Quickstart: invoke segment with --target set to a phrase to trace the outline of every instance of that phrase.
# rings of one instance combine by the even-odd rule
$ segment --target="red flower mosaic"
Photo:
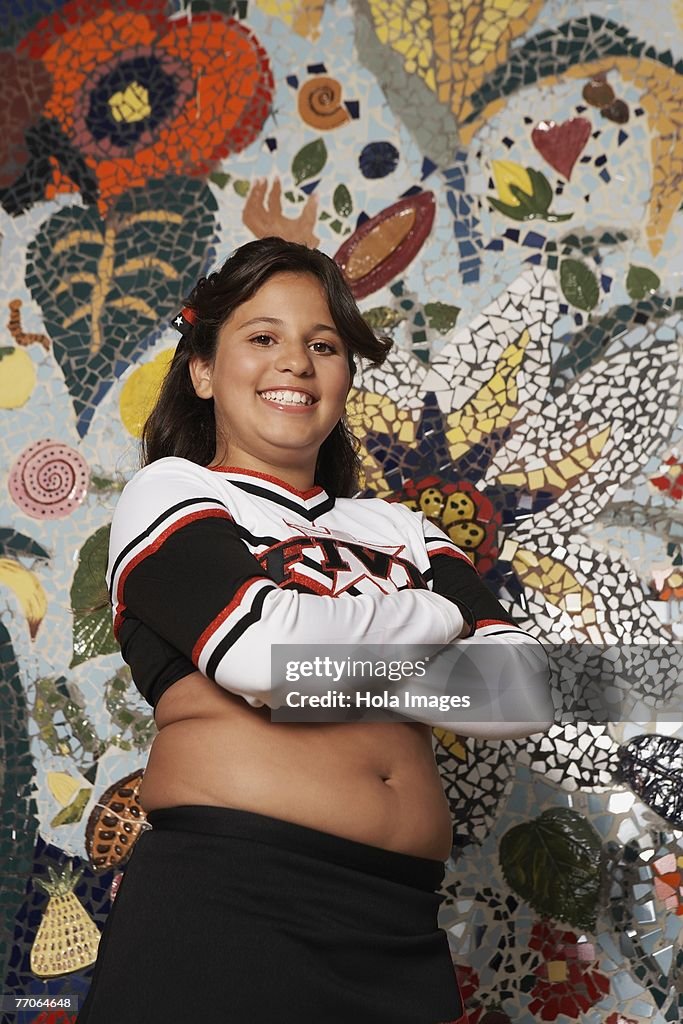
[[[39,22],[20,44],[19,54],[41,64],[53,81],[52,91],[44,109],[45,116],[55,119],[98,179],[101,212],[105,214],[115,196],[169,174],[192,177],[208,175],[217,161],[255,141],[271,108],[274,85],[267,55],[251,30],[238,21],[213,11],[168,19],[164,0],[145,0],[105,7],[96,0],[74,0]],[[73,183],[57,172],[49,193],[73,190]]]
[[[535,1020],[553,1021],[562,1013],[574,1019],[586,1012],[609,993],[609,978],[591,964],[597,959],[593,944],[588,942],[579,943],[576,935],[570,931],[561,931],[544,921],[534,925],[528,947],[539,950],[545,961],[532,971],[538,980],[531,991],[532,998],[528,1010]]]
[[[460,1020],[469,1024],[480,1024],[480,1018],[485,1009],[481,1006],[476,1004],[475,996],[479,988],[479,975],[471,966],[464,964],[453,964],[463,1004],[466,1008],[465,1014]]]
[[[416,482],[409,480],[395,499],[415,510],[422,510],[426,517],[445,532],[455,543],[471,557],[481,576],[493,567],[499,552],[497,544],[498,529],[502,526],[502,514],[496,511],[490,500],[471,483],[466,480],[444,483],[438,476],[430,476]]]
[[[63,1010],[58,1010],[54,1011],[44,1011],[32,1020],[31,1024],[75,1024],[77,1018],[77,1014],[70,1014]],[[53,998],[58,999],[59,995]]]
[[[677,916],[683,916],[683,874],[675,855],[671,853],[657,859],[653,864],[656,874],[653,879],[655,897],[669,910],[674,911]]]
[[[683,461],[678,453],[674,452],[668,457],[664,461],[661,468],[664,470],[660,475],[650,478],[650,483],[661,492],[665,493],[674,500],[678,501],[683,498]],[[666,470],[665,467],[671,467]]]

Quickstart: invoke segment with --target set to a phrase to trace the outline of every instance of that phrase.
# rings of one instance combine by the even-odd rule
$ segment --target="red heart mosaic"
[[[532,142],[545,161],[569,180],[574,166],[585,146],[591,133],[591,122],[584,118],[577,117],[560,124],[550,121],[541,121],[532,131]]]

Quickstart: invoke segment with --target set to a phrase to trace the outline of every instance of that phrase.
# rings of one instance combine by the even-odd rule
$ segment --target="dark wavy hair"
[[[239,306],[250,299],[272,275],[284,272],[305,273],[315,277],[323,287],[336,329],[347,346],[352,380],[356,370],[354,355],[366,359],[373,365],[381,365],[390,351],[392,338],[376,336],[363,318],[338,265],[321,251],[275,237],[268,237],[242,245],[228,258],[219,270],[200,280],[183,304],[196,313],[196,323],[178,344],[155,405],[141,432],[140,467],[167,456],[182,457],[204,466],[214,458],[216,451],[216,427],[213,398],[203,399],[196,395],[189,372],[189,359],[195,356],[212,366],[215,358],[220,329]],[[333,496],[350,496],[358,490],[361,470],[358,441],[351,432],[344,415],[320,446],[313,481]]]

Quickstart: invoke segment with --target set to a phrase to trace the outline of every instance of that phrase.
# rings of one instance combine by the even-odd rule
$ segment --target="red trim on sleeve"
[[[234,521],[232,516],[226,510],[218,508],[210,508],[189,513],[170,524],[159,536],[133,558],[126,566],[119,578],[117,592],[117,610],[113,626],[114,635],[117,641],[123,615],[126,606],[123,599],[125,582],[130,572],[146,558],[155,553],[171,535],[191,522],[211,517],[222,518]]]
[[[477,620],[476,623],[477,628],[493,625],[503,625],[510,628],[517,629],[521,632],[525,632],[519,626],[506,620],[488,619],[484,619],[482,620]]]
[[[199,663],[199,658],[204,647],[211,637],[235,609],[239,606],[245,597],[247,590],[255,584],[260,582],[264,582],[264,578],[259,576],[248,580],[239,588],[230,602],[206,628],[198,639],[192,651],[191,659],[195,665]]]
[[[469,556],[448,546],[442,546],[444,547],[432,548],[427,548],[427,552],[430,557],[436,554],[443,554],[453,558],[465,561],[471,567],[476,568],[472,560]]]

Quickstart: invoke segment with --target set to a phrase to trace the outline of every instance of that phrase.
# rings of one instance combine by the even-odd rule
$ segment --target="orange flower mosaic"
[[[42,20],[22,41],[19,52],[41,62],[54,81],[44,114],[57,120],[98,179],[100,208],[104,215],[118,195],[170,174],[194,177],[208,175],[218,160],[245,148],[258,137],[271,107],[274,85],[267,54],[251,30],[236,20],[212,11],[168,20],[165,5],[157,0],[143,0],[115,8],[78,0]],[[68,179],[57,173],[47,195],[74,189]]]

